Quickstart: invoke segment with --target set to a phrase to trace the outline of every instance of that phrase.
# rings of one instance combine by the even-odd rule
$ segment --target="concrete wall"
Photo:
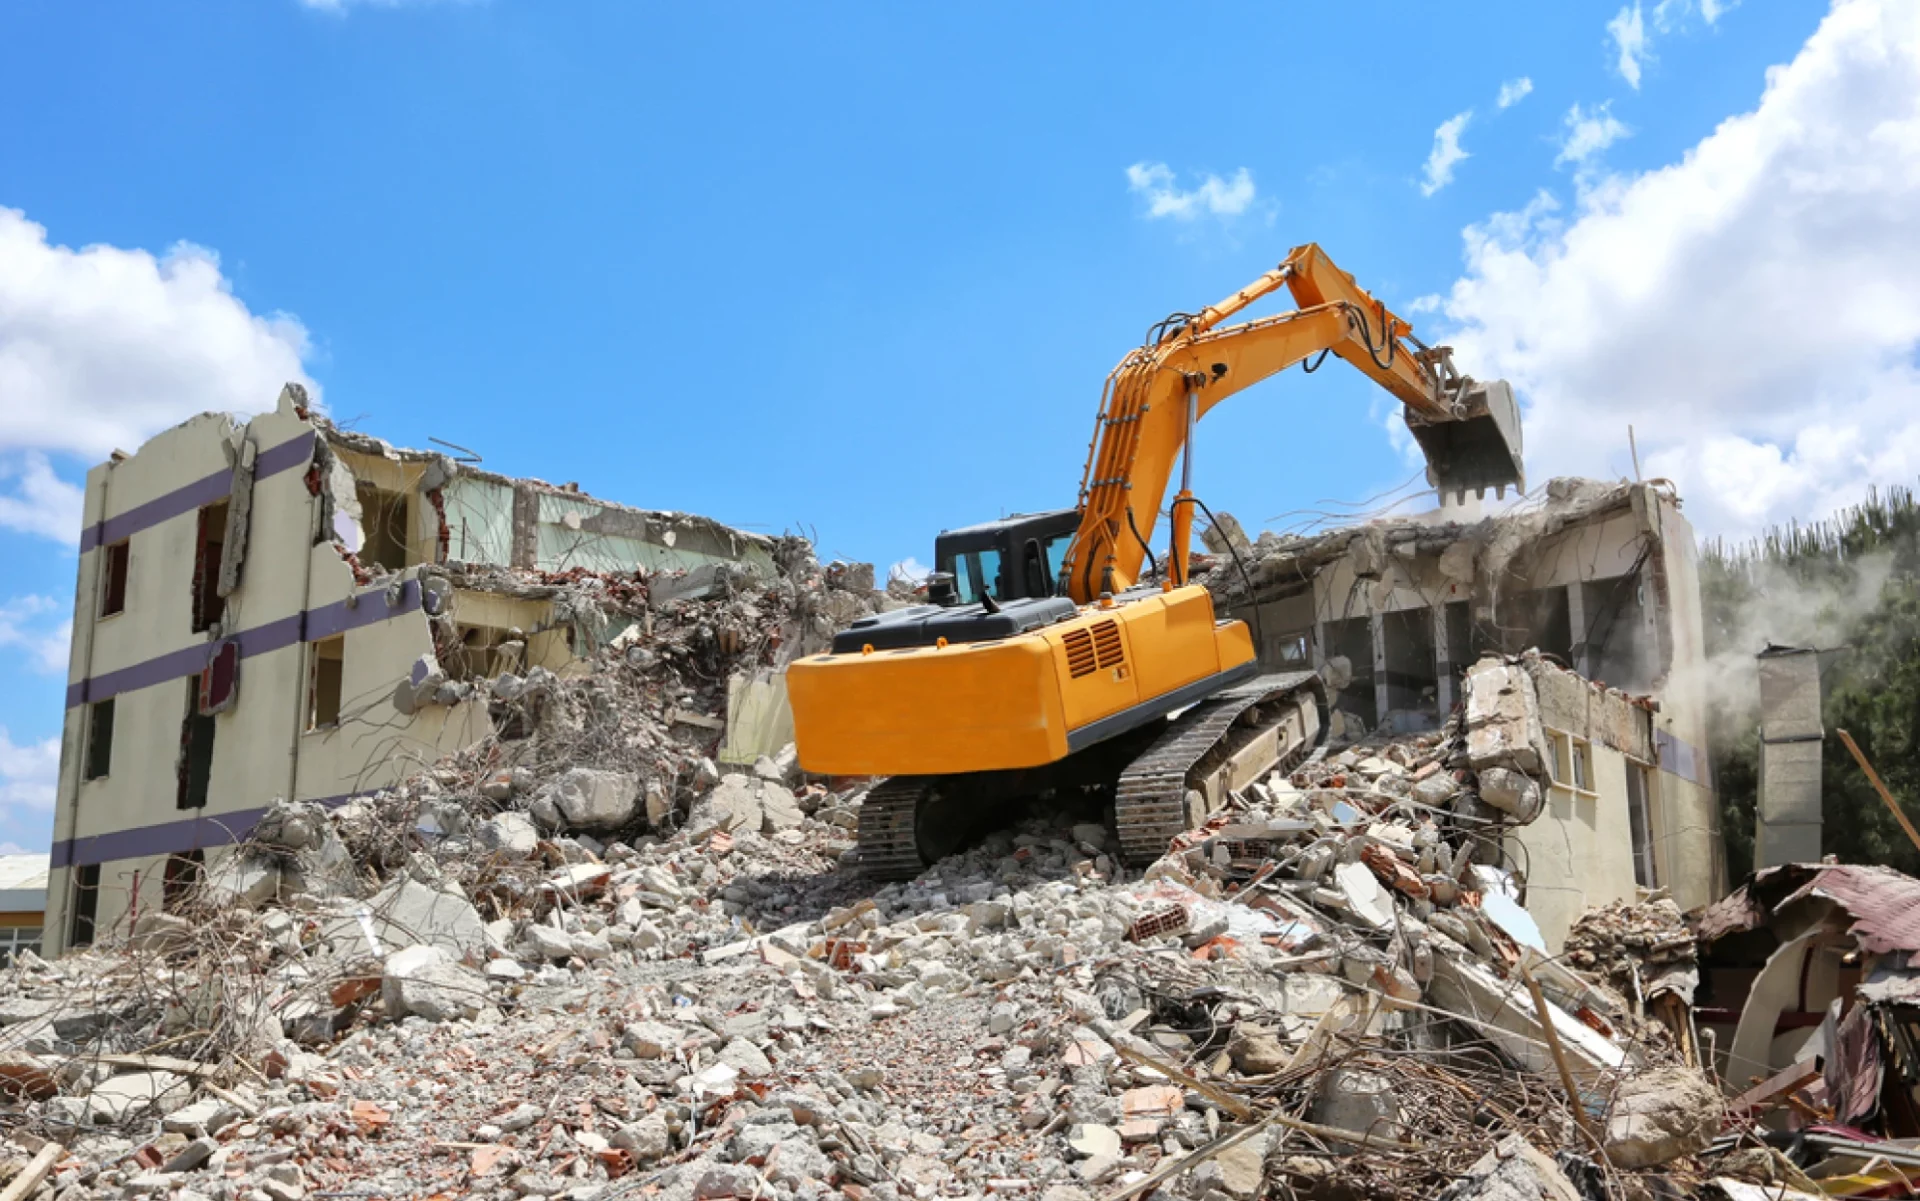
[[[1436,696],[1423,717],[1405,712],[1409,691],[1374,686],[1369,726],[1391,721],[1397,730],[1437,723],[1458,697],[1454,674],[1474,660],[1481,640],[1516,652],[1528,646],[1528,618],[1548,600],[1564,608],[1566,646],[1542,646],[1589,676],[1655,701],[1658,709],[1638,708],[1568,672],[1559,689],[1549,679],[1542,699],[1550,725],[1593,742],[1596,789],[1591,799],[1558,789],[1540,818],[1515,836],[1516,853],[1532,864],[1529,904],[1554,946],[1583,906],[1635,896],[1636,880],[1625,784],[1629,764],[1652,766],[1647,805],[1655,879],[1684,909],[1710,902],[1727,889],[1724,853],[1707,755],[1704,631],[1694,536],[1675,499],[1648,485],[1626,489],[1622,503],[1534,537],[1524,518],[1443,553],[1410,553],[1411,543],[1389,539],[1387,526],[1365,532],[1340,556],[1293,584],[1282,577],[1258,606],[1239,606],[1232,614],[1259,627],[1261,660],[1273,671],[1298,667],[1284,657],[1297,635],[1306,634],[1312,664],[1324,665],[1343,622],[1370,622],[1374,663],[1354,663],[1357,679],[1376,683],[1405,668],[1394,642],[1411,628],[1382,615],[1416,610],[1426,617],[1419,652],[1432,654]],[[1497,562],[1498,593],[1482,577]],[[1470,619],[1463,631],[1456,620],[1462,608]]]
[[[96,869],[95,936],[103,936],[162,901],[167,858],[199,849],[210,861],[247,834],[267,806],[284,797],[335,803],[378,789],[493,730],[483,702],[422,706],[404,715],[394,704],[395,687],[436,650],[427,606],[445,604],[453,625],[520,630],[528,636],[525,667],[574,668],[568,627],[555,623],[550,603],[480,592],[423,589],[420,565],[361,584],[331,534],[353,531],[351,521],[326,521],[330,490],[307,486],[323,433],[296,408],[303,397],[289,389],[275,410],[241,425],[224,416],[204,415],[155,437],[133,455],[95,468],[88,475],[65,718],[47,905],[47,950],[64,950],[73,932],[76,889],[83,873]],[[448,557],[456,556],[462,526],[468,551],[513,553],[515,496],[535,486],[456,477],[442,486],[439,509],[420,487],[436,460],[335,445],[331,451],[355,478],[406,498],[406,558],[431,565],[441,557],[439,515],[448,514]],[[245,559],[221,621],[209,632],[192,630],[192,593],[200,507],[226,497],[233,478],[227,450],[247,440],[258,450]],[[178,808],[177,772],[191,691],[216,639],[237,638],[241,657],[236,703],[212,717],[213,748],[206,804],[191,810]],[[664,534],[691,522],[693,549],[654,546],[644,566],[711,561],[715,545],[739,545],[770,567],[766,542],[697,519],[645,516]],[[309,729],[310,689],[317,644],[341,638],[341,703],[338,723]],[[114,707],[110,771],[100,779],[82,780],[90,704],[110,697]],[[105,550],[124,535],[130,548],[124,611],[98,620]],[[581,498],[585,505],[630,519],[635,512]]]

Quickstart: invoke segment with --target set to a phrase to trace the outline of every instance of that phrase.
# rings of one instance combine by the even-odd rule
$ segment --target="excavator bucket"
[[[1469,491],[1480,497],[1489,486],[1501,497],[1509,485],[1525,491],[1520,414],[1510,385],[1504,380],[1468,383],[1459,396],[1466,416],[1454,420],[1434,421],[1407,412],[1407,421],[1428,462],[1428,479],[1442,495],[1463,498]]]

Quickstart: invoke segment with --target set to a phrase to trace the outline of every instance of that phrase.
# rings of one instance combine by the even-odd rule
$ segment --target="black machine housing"
[[[935,573],[951,575],[959,604],[973,604],[989,594],[996,601],[1057,596],[1062,559],[1080,522],[1079,510],[1072,508],[1032,514],[1017,514],[1005,519],[942,532],[935,543]]]
[[[930,603],[862,618],[833,637],[833,654],[858,653],[868,647],[878,651],[935,645],[943,638],[949,645],[1005,638],[1072,618],[1079,611],[1073,600],[1057,594],[1061,561],[1080,522],[1077,508],[1022,515],[943,532],[935,540],[935,572],[929,583]]]

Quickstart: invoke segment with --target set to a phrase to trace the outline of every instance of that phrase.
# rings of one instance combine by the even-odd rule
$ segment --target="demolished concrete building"
[[[205,413],[92,470],[87,478],[47,912],[46,945],[51,954],[92,940],[95,931],[165,902],[205,870],[207,852],[242,839],[276,798],[336,803],[370,792],[493,732],[499,705],[618,637],[628,620],[609,625],[601,608],[575,605],[553,583],[605,573],[655,573],[653,600],[701,591],[732,570],[773,574],[777,541],[689,515],[639,510],[592,498],[574,486],[506,478],[438,453],[406,451],[332,425],[290,384],[273,410],[246,421]]]
[[[1694,537],[1676,495],[1664,484],[1555,479],[1534,499],[1487,518],[1452,507],[1422,516],[1388,518],[1304,538],[1265,533],[1250,543],[1228,519],[1207,535],[1215,554],[1207,580],[1223,611],[1250,623],[1263,663],[1273,670],[1319,669],[1333,688],[1335,738],[1437,729],[1462,697],[1465,674],[1484,656],[1539,650],[1518,679],[1479,691],[1485,699],[1521,689],[1541,728],[1517,761],[1524,771],[1537,764],[1540,804],[1503,829],[1509,853],[1529,885],[1527,906],[1556,950],[1582,910],[1664,887],[1684,910],[1710,903],[1728,887],[1706,743],[1703,631]]]

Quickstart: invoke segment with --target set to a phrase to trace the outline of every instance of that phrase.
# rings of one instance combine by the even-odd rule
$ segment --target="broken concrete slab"
[[[635,815],[639,793],[639,778],[631,773],[575,767],[562,774],[548,785],[548,794],[567,826],[572,829],[593,830],[613,829],[628,823]]]
[[[1583,1195],[1566,1176],[1555,1161],[1533,1147],[1520,1134],[1510,1134],[1470,1167],[1465,1178],[1446,1194],[1447,1201],[1583,1201]]]
[[[1725,1102],[1719,1091],[1695,1069],[1670,1065],[1628,1077],[1620,1083],[1606,1117],[1605,1142],[1608,1155],[1616,1165],[1627,1168],[1653,1167],[1704,1150],[1719,1132]]]
[[[481,851],[515,861],[528,858],[535,853],[539,840],[539,833],[532,818],[525,813],[510,811],[498,814],[475,827],[475,842]]]
[[[385,961],[381,996],[391,1016],[414,1015],[436,1022],[476,1018],[488,1005],[488,991],[485,978],[456,962],[445,950],[437,946],[416,945],[391,954]]]

